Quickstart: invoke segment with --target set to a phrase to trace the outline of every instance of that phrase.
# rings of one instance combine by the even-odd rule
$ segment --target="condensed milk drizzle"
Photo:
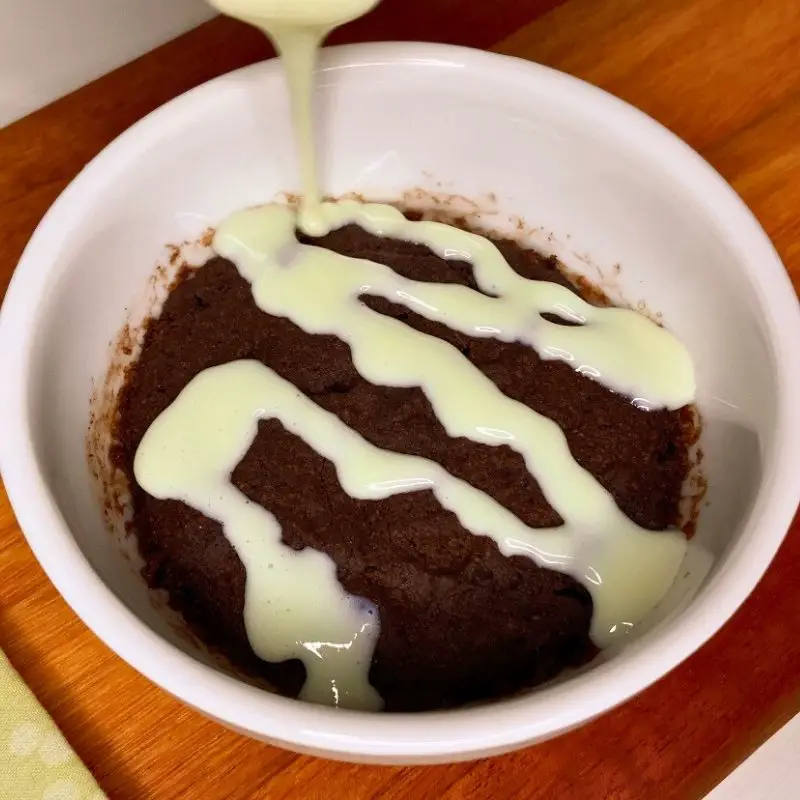
[[[528,344],[543,358],[559,358],[613,390],[638,398],[649,407],[679,408],[695,399],[694,369],[686,350],[671,334],[631,310],[593,307],[557,284],[525,280],[515,273],[489,239],[434,222],[410,222],[391,206],[350,202],[321,203],[313,157],[312,78],[317,47],[333,27],[367,12],[377,0],[211,0],[222,11],[259,26],[274,40],[286,66],[305,194],[299,213],[278,204],[236,212],[217,228],[213,249],[234,262],[264,312],[290,319],[308,333],[334,334],[349,344],[358,373],[376,385],[421,388],[449,435],[491,445],[507,444],[519,453],[565,525],[547,530],[529,528],[496,501],[427,460],[378,449],[264,365],[251,361],[234,362],[201,372],[149,428],[137,451],[134,467],[137,482],[153,496],[180,500],[220,523],[247,570],[244,622],[255,654],[268,661],[301,658],[308,674],[301,696],[309,701],[373,710],[383,704],[367,678],[380,626],[376,610],[368,601],[347,595],[336,578],[336,566],[326,555],[310,549],[296,552],[282,544],[279,525],[270,512],[251,502],[230,483],[231,473],[253,443],[259,419],[276,419],[335,465],[342,488],[355,499],[381,499],[396,493],[426,489],[472,533],[491,537],[505,555],[525,554],[541,565],[571,574],[590,590],[594,603],[591,636],[603,648],[641,622],[667,593],[686,554],[686,539],[679,531],[650,532],[638,527],[619,510],[610,494],[573,459],[563,433],[555,423],[503,394],[453,346],[367,308],[358,298],[365,294],[381,296],[463,333]],[[422,243],[442,257],[470,261],[480,292],[463,287],[406,280],[381,264],[298,243],[295,230],[319,236],[347,224],[357,224],[372,234]],[[550,312],[581,325],[564,327],[543,319]]]

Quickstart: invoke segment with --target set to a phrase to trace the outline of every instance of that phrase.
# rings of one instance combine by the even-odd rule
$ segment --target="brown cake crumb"
[[[376,501],[353,500],[340,488],[333,465],[274,420],[261,423],[254,444],[233,473],[233,484],[277,516],[286,543],[297,550],[311,546],[328,554],[337,565],[339,580],[348,592],[368,598],[378,606],[382,628],[369,678],[392,711],[437,708],[503,695],[554,677],[567,666],[581,664],[595,653],[588,636],[593,605],[589,593],[571,577],[539,567],[525,556],[504,557],[491,539],[471,534],[425,490]],[[132,465],[137,446],[149,426],[195,375],[207,368],[243,358],[261,361],[380,448],[426,457],[496,499],[529,526],[546,527],[561,523],[515,451],[448,437],[421,390],[374,387],[355,372],[347,344],[332,336],[306,334],[290,321],[265,314],[254,304],[249,285],[230,262],[216,257],[171,291],[160,317],[149,324],[140,358],[131,370],[120,400],[114,460],[132,484],[133,521],[149,585],[169,592],[170,602],[202,640],[224,652],[242,671],[265,678],[284,693],[297,694],[305,676],[300,661],[269,664],[258,659],[249,646],[243,619],[245,570],[217,524],[182,503],[151,498],[134,483]],[[679,411],[645,412],[559,361],[543,361],[527,346],[465,336],[382,299],[362,298],[370,307],[453,344],[506,394],[554,420],[564,431],[575,458],[609,490],[622,510],[638,524],[657,531],[677,523],[681,488],[689,467],[687,415]],[[423,246],[374,237],[351,225],[315,242],[338,252],[379,261],[410,279],[475,286],[469,264],[440,259]],[[555,262],[508,241],[498,243],[508,261],[523,277],[557,282],[575,291]]]

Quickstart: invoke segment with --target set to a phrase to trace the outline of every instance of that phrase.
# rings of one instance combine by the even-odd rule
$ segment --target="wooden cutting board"
[[[142,678],[101,644],[70,611],[44,576],[24,542],[4,493],[0,490],[0,644],[111,797],[126,800],[337,798],[584,798],[699,798],[788,718],[800,710],[800,590],[800,523],[798,519],[761,585],[729,624],[691,659],[639,697],[580,730],[516,754],[468,764],[421,768],[385,768],[345,765],[295,755],[241,737],[187,709]],[[798,289],[800,272],[800,4],[793,0],[533,0],[384,0],[379,12],[337,33],[338,41],[373,39],[428,39],[488,48],[548,64],[600,85],[655,116],[701,152],[737,189],[771,235]],[[0,292],[4,292],[22,248],[44,211],[81,167],[116,135],[153,108],[203,80],[270,55],[262,37],[228,20],[217,19],[0,132]]]

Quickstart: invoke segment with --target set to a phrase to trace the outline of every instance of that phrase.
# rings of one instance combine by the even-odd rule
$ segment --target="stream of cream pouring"
[[[559,285],[525,280],[514,272],[490,240],[437,222],[411,222],[390,205],[322,202],[318,191],[313,142],[313,75],[318,48],[331,29],[369,12],[378,0],[210,0],[220,11],[261,28],[277,46],[287,74],[304,194],[299,213],[279,204],[238,211],[219,225],[212,245],[251,283],[255,302],[267,313],[288,318],[308,333],[334,334],[349,344],[357,371],[375,385],[422,388],[450,437],[465,437],[489,446],[508,445],[518,452],[565,525],[550,530],[531,529],[492,498],[449,474],[432,461],[378,449],[260,362],[239,361],[208,369],[196,376],[150,427],[137,450],[134,467],[137,482],[154,497],[181,500],[219,523],[247,569],[244,620],[253,651],[267,662],[301,658],[308,675],[300,697],[309,701],[365,710],[380,710],[383,701],[367,679],[380,625],[377,610],[369,601],[348,595],[338,582],[333,560],[309,548],[297,553],[281,543],[281,528],[271,513],[248,499],[230,483],[231,472],[253,443],[259,420],[274,418],[334,464],[343,489],[355,499],[381,499],[398,492],[428,489],[473,534],[490,536],[505,555],[525,554],[544,566],[570,573],[587,587],[593,596],[592,640],[601,648],[624,636],[653,610],[673,583],[686,553],[686,539],[679,531],[648,532],[635,525],[618,508],[609,493],[573,459],[562,430],[551,421],[504,395],[453,346],[368,309],[357,299],[364,294],[379,295],[467,334],[527,343],[543,357],[561,359],[644,408],[679,408],[695,399],[694,367],[684,347],[669,333],[631,310],[593,307]],[[346,257],[296,241],[296,227],[315,237],[352,222],[372,233],[425,244],[442,257],[470,261],[482,293],[464,287],[409,281],[378,263]],[[540,317],[545,311],[581,325],[563,327]]]

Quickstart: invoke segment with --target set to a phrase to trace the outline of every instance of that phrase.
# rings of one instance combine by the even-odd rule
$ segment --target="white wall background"
[[[212,16],[212,9],[202,0],[0,0],[0,127],[44,105],[191,28]]]

